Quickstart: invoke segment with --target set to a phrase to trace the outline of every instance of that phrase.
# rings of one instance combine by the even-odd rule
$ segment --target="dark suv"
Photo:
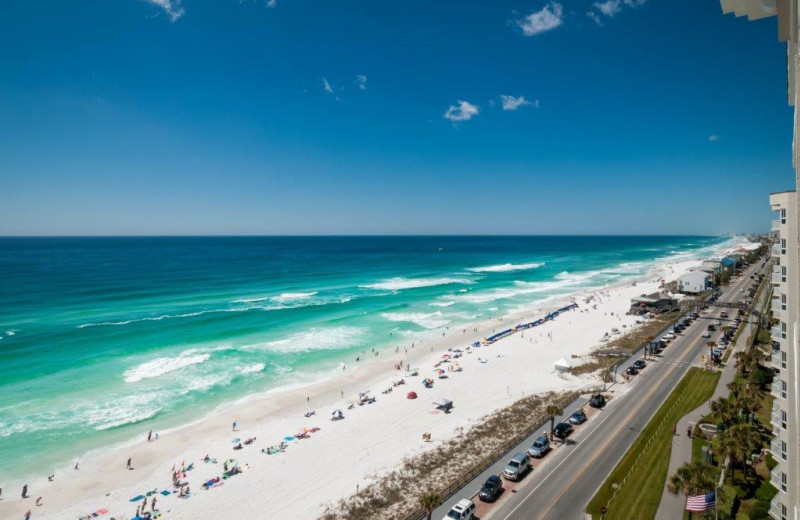
[[[490,502],[495,501],[501,492],[502,492],[503,488],[502,480],[496,475],[491,475],[485,482],[479,493],[479,499],[483,501]]]
[[[595,408],[602,408],[605,404],[606,401],[604,395],[600,394],[596,394],[591,397],[591,398],[589,402],[590,406],[594,407]]]
[[[570,423],[563,423],[558,423],[555,427],[554,432],[554,436],[560,439],[565,439],[573,432],[573,427]]]

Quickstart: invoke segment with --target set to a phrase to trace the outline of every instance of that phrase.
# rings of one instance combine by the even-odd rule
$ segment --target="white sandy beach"
[[[463,371],[450,373],[447,379],[436,379],[434,364],[449,348],[464,347],[490,334],[531,318],[539,318],[570,299],[555,300],[525,313],[475,325],[479,332],[447,330],[445,336],[398,353],[384,349],[378,357],[366,353],[367,361],[345,360],[349,368],[327,382],[278,394],[254,396],[220,410],[199,422],[160,434],[160,439],[146,443],[147,425],[142,425],[141,441],[123,449],[112,449],[81,461],[80,469],[56,468],[54,482],[30,482],[29,499],[20,500],[20,488],[4,486],[0,518],[22,518],[29,508],[33,519],[76,519],[99,510],[108,511],[97,518],[133,518],[140,501],[129,500],[150,490],[172,490],[171,469],[184,461],[195,465],[181,480],[189,483],[191,498],[156,495],[163,518],[188,519],[317,518],[325,504],[349,495],[367,483],[369,477],[390,469],[407,457],[447,439],[457,428],[468,427],[492,411],[529,394],[576,389],[596,384],[596,379],[557,374],[552,364],[562,357],[583,356],[600,344],[599,339],[614,327],[627,331],[641,318],[626,315],[632,297],[658,290],[660,277],[670,281],[700,263],[693,260],[663,265],[646,280],[574,295],[580,307],[538,327],[517,333],[488,346],[476,348],[459,359]],[[234,457],[246,471],[207,491],[200,484],[223,473],[223,461]],[[286,436],[295,434],[304,427],[320,427],[306,439],[290,441],[286,452],[270,455],[262,454],[260,449],[277,444]],[[399,361],[421,369],[418,377],[405,377],[406,384],[382,395],[399,373],[394,367]],[[347,406],[362,390],[371,390],[377,402],[348,410]],[[451,398],[456,405],[451,414],[435,412],[432,402],[439,397]],[[232,438],[257,437],[256,441],[240,450],[233,450]],[[332,423],[331,412],[340,407],[346,419]],[[596,295],[596,309],[582,301],[588,295]],[[433,389],[423,388],[422,378],[434,378]],[[433,443],[421,441],[424,432],[432,433]],[[405,397],[412,389],[420,396],[415,401]],[[217,464],[203,463],[206,454],[218,460]],[[130,456],[135,470],[126,470],[126,461]],[[33,502],[41,495],[44,504],[38,508]],[[316,416],[304,418],[308,410],[316,410]],[[232,432],[232,421],[238,422],[238,431]]]

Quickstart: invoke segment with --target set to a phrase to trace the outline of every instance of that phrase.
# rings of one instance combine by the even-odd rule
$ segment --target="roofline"
[[[795,190],[786,190],[784,191],[772,192],[768,194],[770,195],[774,195],[786,193],[794,193],[797,191]]]

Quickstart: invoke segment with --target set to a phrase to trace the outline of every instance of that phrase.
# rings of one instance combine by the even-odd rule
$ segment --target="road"
[[[712,308],[661,352],[660,356],[621,390],[617,387],[614,397],[602,411],[584,425],[570,438],[571,442],[549,454],[544,463],[527,476],[525,485],[515,487],[514,493],[506,493],[488,515],[482,517],[497,520],[583,519],[585,506],[641,431],[701,353],[705,353],[707,339],[701,336],[709,319],[716,319],[720,311]],[[434,512],[434,518],[443,518],[455,502],[476,492],[490,474],[499,474],[510,456],[529,447],[538,432],[524,441],[448,500]],[[740,289],[748,287],[756,267],[750,267],[744,275],[723,291],[721,302],[738,301],[741,297]],[[586,403],[584,398],[566,409],[563,419]]]

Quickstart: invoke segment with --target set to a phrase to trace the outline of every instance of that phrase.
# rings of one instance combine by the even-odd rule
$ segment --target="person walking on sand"
[[[146,509],[147,505],[147,498],[146,496],[143,500],[142,509],[141,509],[143,514],[144,513]]]
[[[23,499],[27,498],[28,488],[28,484],[24,484],[22,489],[22,493],[21,495]]]
[[[30,520],[31,515],[31,511],[29,509],[25,514],[25,520]]]
[[[127,468],[128,470],[132,470],[132,460],[130,457],[127,461]]]
[[[41,506],[42,504],[43,496],[42,498],[41,496],[37,498],[35,504],[37,506]]]
[[[147,441],[150,442],[151,442],[152,438],[153,432],[154,431],[150,430],[147,437]]]
[[[232,424],[232,431],[236,431],[237,427],[237,423],[235,420]]]
[[[151,502],[151,508],[152,512],[156,513],[156,497],[154,496]]]

